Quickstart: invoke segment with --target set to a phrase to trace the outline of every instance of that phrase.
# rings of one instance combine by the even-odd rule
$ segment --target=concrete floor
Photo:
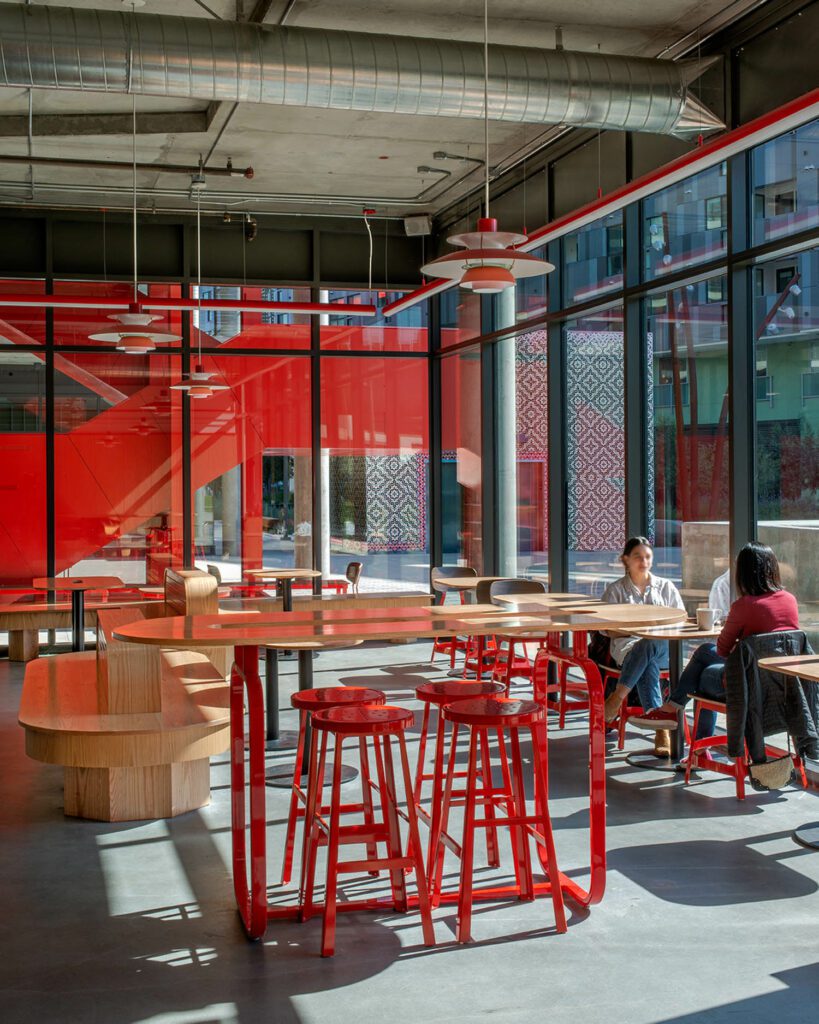
[[[27,760],[16,715],[23,670],[3,660],[0,664],[0,884],[2,888],[0,983],[0,1019],[3,1023],[198,1024],[357,1022],[470,1022],[486,1018],[501,1024],[549,1020],[605,1024],[807,1022],[819,1017],[819,854],[793,844],[792,826],[819,817],[818,796],[792,789],[735,801],[732,781],[707,774],[687,790],[676,777],[634,770],[615,752],[609,762],[608,888],[603,902],[588,912],[571,911],[568,934],[555,935],[550,903],[477,906],[470,947],[454,946],[454,911],[446,906],[435,913],[438,948],[424,949],[415,916],[367,914],[340,915],[335,959],[319,958],[320,921],[273,924],[261,944],[245,941],[234,908],[229,862],[228,772],[224,757],[214,761],[212,805],[170,821],[113,825],[66,819],[62,813],[61,770]],[[551,733],[552,810],[562,871],[580,877],[587,862],[584,719],[580,718],[563,733]],[[429,644],[376,646],[322,655],[315,663],[317,685],[366,679],[403,704],[418,681],[441,676],[428,667]],[[271,880],[276,880],[287,798],[284,790],[268,789]],[[287,662],[282,669],[283,705],[296,677]],[[633,751],[646,745],[636,733],[628,743]],[[278,752],[269,761],[286,763],[289,755]]]

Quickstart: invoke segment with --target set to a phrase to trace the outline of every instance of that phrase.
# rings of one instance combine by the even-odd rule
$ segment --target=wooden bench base
[[[39,641],[38,630],[34,629],[9,630],[8,656],[10,661],[21,662],[28,662],[39,656]]]
[[[207,805],[210,800],[210,766],[208,757],[191,761],[142,767],[98,768],[64,768],[64,810],[66,815],[101,821],[123,821],[171,817]]]

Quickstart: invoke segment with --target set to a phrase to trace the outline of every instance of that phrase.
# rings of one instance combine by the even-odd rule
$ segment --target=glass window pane
[[[0,585],[30,587],[33,577],[46,575],[46,519],[45,364],[42,356],[32,352],[3,351],[0,355],[0,443],[2,447],[3,485],[0,489],[0,532],[3,555],[0,565]]]
[[[729,553],[727,324],[723,276],[650,296],[644,304],[647,357],[652,370],[653,394],[648,396],[648,428],[650,495],[649,536],[655,545],[655,567],[658,574],[673,580],[680,589],[689,612],[707,603],[713,582],[728,569]]]
[[[310,313],[268,312],[222,309],[194,312],[193,344],[197,343],[197,326],[202,330],[202,347],[245,349],[308,349],[311,342]],[[202,285],[202,299],[259,301],[272,302],[311,302],[310,288],[283,288],[211,285]],[[197,285],[190,289],[194,298],[198,296]]]
[[[41,307],[0,305],[0,345],[25,346],[45,344],[45,309]],[[37,280],[23,280],[5,279],[0,281],[0,296],[5,297],[15,295],[45,295],[45,282]]]
[[[567,236],[563,241],[565,298],[567,305],[589,301],[600,295],[623,286],[623,211],[618,211]]]
[[[356,291],[332,289],[321,292],[322,301],[339,302],[362,305],[375,305],[379,311],[375,317],[365,318],[353,317],[343,313],[321,315],[320,342],[322,348],[355,351],[380,351],[425,352],[428,348],[428,301],[419,302],[394,316],[387,318],[383,317],[380,311],[384,306],[401,298],[404,292],[378,290],[368,291],[364,290]]]
[[[598,596],[610,580],[621,575],[617,558],[624,542],[625,498],[624,388],[622,307],[616,306],[564,323],[567,376],[567,459],[569,582],[571,590]]]
[[[446,348],[477,337],[481,336],[481,301],[480,294],[454,287],[439,295],[441,318],[441,347]]]
[[[224,581],[240,581],[244,569],[265,566],[313,568],[310,359],[303,357],[279,357],[223,355],[204,357],[205,371],[213,373],[212,382],[228,386],[211,397],[191,402],[191,467],[194,513],[194,555],[198,566],[216,565]]]
[[[761,290],[754,301],[754,328],[757,383],[763,375],[767,380],[768,398],[762,402],[757,390],[757,458],[758,539],[773,548],[780,562],[783,584],[798,598],[801,626],[810,634],[812,643],[819,642],[819,422],[819,334],[819,248],[771,259],[753,269]]]
[[[482,456],[480,388],[481,382],[480,349],[464,350],[441,361],[442,493],[443,564],[461,564],[473,567],[480,573],[483,569],[482,526]]]
[[[814,227],[819,223],[819,121],[814,121],[752,150],[753,240],[755,244],[780,238]]]
[[[329,531],[322,546],[335,574],[342,574],[350,560],[363,562],[361,590],[427,590],[429,574],[427,511],[428,475],[428,366],[425,358],[340,357],[323,359],[321,371],[321,484]]]
[[[168,388],[180,376],[180,357],[162,352],[140,357],[113,351],[55,354],[55,545],[57,573],[69,569],[72,574],[115,575],[130,583],[162,584],[165,567],[182,565],[181,416],[181,394]]]
[[[518,280],[515,287],[515,319],[519,322],[544,314],[548,311],[547,294],[547,275],[540,275]],[[542,259],[547,259],[545,246],[532,251],[532,255]]]
[[[727,235],[726,164],[722,163],[677,183],[644,200],[642,206],[643,226],[644,278],[648,280],[685,269],[718,257],[727,251]]]

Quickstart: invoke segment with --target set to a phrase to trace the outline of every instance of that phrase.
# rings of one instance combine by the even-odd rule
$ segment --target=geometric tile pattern
[[[617,550],[622,546],[625,520],[625,460],[623,335],[621,331],[591,331],[567,330],[566,336],[567,390],[568,519],[569,549],[578,551]]]

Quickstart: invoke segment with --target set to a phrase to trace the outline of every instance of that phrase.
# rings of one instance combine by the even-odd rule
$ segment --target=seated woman
[[[632,719],[633,724],[650,729],[667,730],[677,728],[677,712],[686,706],[690,693],[725,701],[724,662],[739,640],[752,635],[799,629],[797,601],[781,585],[779,563],[771,547],[752,541],[741,549],[736,559],[736,586],[738,597],[733,603],[716,644],[702,644],[693,655],[666,703],[640,717]],[[700,715],[697,739],[712,735],[716,725],[716,713],[702,710]]]
[[[644,710],[658,709],[662,703],[659,674],[668,667],[668,642],[663,640],[643,639],[633,636],[611,635],[610,652],[620,671],[620,677],[614,690],[605,701],[605,720],[610,722],[617,718],[624,700],[635,686]],[[676,586],[671,581],[652,574],[653,554],[651,544],[645,537],[637,536],[627,540],[620,558],[625,570],[624,576],[610,584],[603,593],[601,600],[612,603],[646,604],[683,609],[684,605]],[[658,732],[654,750],[660,757],[670,754],[670,738],[667,732]]]

